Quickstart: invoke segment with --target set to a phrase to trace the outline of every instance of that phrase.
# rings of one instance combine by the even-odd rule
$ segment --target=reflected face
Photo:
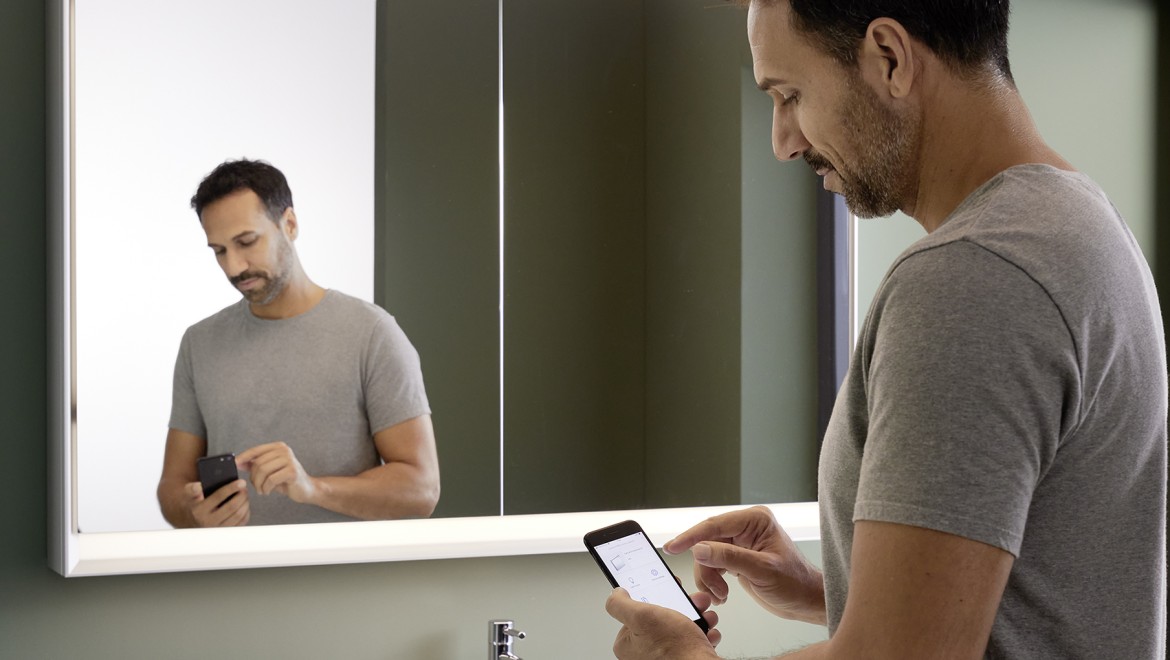
[[[270,219],[260,198],[252,190],[244,189],[230,194],[204,207],[200,220],[217,261],[232,285],[253,305],[266,305],[274,301],[287,287],[293,271],[295,259],[292,243],[296,235],[296,219],[292,209],[286,209],[278,225]]]
[[[919,126],[916,120],[882,103],[877,93],[862,78],[857,67],[845,68],[791,27],[788,3],[780,2],[763,8],[753,3],[749,9],[748,30],[757,85],[774,99],[772,147],[778,160],[804,159],[824,180],[824,188],[843,195],[850,210],[859,217],[887,216],[902,207],[912,194]]]

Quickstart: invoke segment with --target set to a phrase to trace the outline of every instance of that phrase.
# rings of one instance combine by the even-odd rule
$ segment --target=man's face
[[[801,157],[823,178],[825,189],[842,194],[850,210],[859,217],[886,216],[903,207],[913,194],[913,174],[916,164],[916,144],[920,133],[917,121],[885,104],[854,68],[846,69],[792,28],[786,1],[762,8],[753,2],[749,10],[748,29],[757,84],[774,98],[773,147],[777,159],[789,160]]]
[[[287,286],[293,267],[292,241],[295,236],[295,217],[290,209],[286,209],[279,226],[270,219],[260,198],[252,190],[244,189],[232,193],[204,207],[200,219],[209,243],[221,268],[230,281],[251,304],[267,305],[279,296]]]

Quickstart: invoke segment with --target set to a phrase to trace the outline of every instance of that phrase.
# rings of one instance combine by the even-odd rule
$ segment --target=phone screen
[[[609,576],[611,584],[626,589],[632,598],[672,609],[697,622],[703,629],[707,629],[706,622],[697,610],[645,534],[635,523],[624,523],[611,527],[619,533],[626,531],[626,526],[633,526],[628,533],[607,541],[604,529],[586,536],[586,543],[597,562]],[[600,532],[601,537],[596,543],[590,542]]]

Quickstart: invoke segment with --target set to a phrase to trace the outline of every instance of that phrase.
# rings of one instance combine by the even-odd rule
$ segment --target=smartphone
[[[220,488],[233,482],[239,478],[234,454],[229,453],[219,455],[202,457],[197,460],[197,467],[199,478],[202,485],[204,497],[207,497]]]
[[[666,607],[678,611],[694,621],[706,633],[710,627],[637,522],[628,520],[585,534],[584,544],[613,587],[624,587],[634,599]]]

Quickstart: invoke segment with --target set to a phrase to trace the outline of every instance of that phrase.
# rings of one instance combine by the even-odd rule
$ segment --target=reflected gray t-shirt
[[[257,445],[281,440],[290,446],[307,473],[316,476],[353,475],[382,464],[372,438],[376,432],[430,412],[417,353],[392,316],[377,306],[330,289],[318,304],[303,314],[288,319],[270,320],[255,317],[244,299],[193,325],[184,333],[175,367],[170,427],[207,439],[208,455],[239,452]],[[250,489],[250,525],[342,521],[353,519],[312,505],[299,504],[280,494],[259,495]]]
[[[1101,190],[1088,177],[1042,165],[1023,165],[1002,172],[967,198],[941,227],[906,250],[888,271],[872,304],[831,419],[822,452],[819,477],[827,608],[831,634],[840,621],[848,591],[854,520],[885,521],[933,529],[986,543],[1016,556],[991,633],[987,658],[1165,658],[1165,569],[1167,378],[1162,322],[1151,273],[1133,237]]]

